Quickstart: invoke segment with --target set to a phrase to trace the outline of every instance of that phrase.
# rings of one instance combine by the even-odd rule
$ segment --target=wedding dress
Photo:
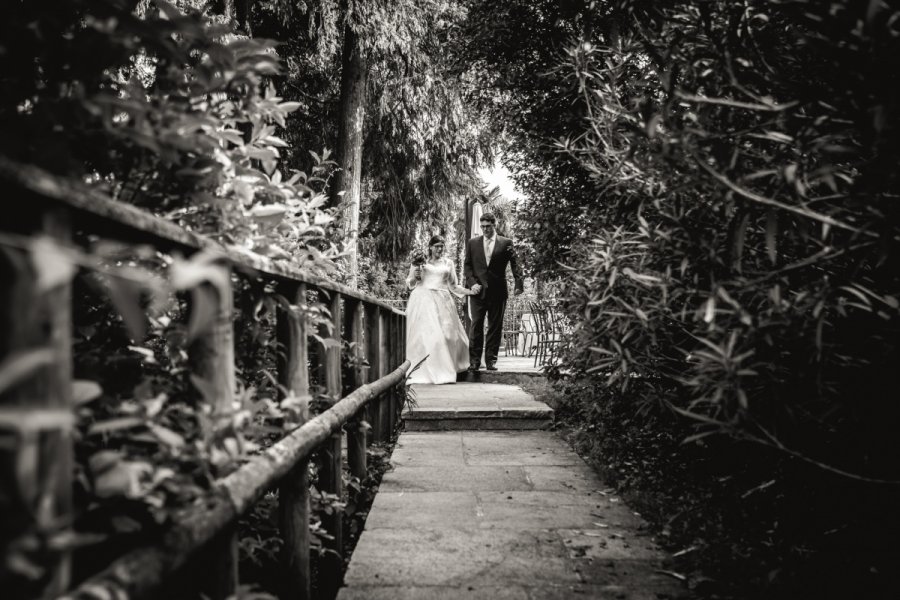
[[[469,361],[468,338],[459,317],[452,293],[461,296],[468,291],[458,285],[452,261],[440,258],[436,265],[429,262],[422,266],[421,280],[417,281],[413,278],[413,268],[407,281],[413,287],[407,305],[406,353],[413,367],[427,356],[426,360],[409,376],[408,383],[427,384],[456,383],[457,373],[466,369]]]

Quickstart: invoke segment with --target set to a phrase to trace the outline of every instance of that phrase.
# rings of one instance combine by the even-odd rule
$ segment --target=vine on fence
[[[164,216],[193,231],[211,236],[232,250],[284,261],[313,275],[333,274],[340,246],[332,236],[333,211],[326,209],[324,191],[332,164],[327,151],[313,155],[312,170],[287,172],[278,162],[285,143],[277,133],[299,104],[282,100],[269,80],[281,69],[274,42],[238,36],[200,12],[184,12],[166,1],[89,2],[76,0],[48,12],[41,3],[25,3],[12,10],[2,24],[3,38],[21,40],[20,52],[1,52],[0,121],[6,131],[0,150],[7,158],[53,171],[74,187],[87,185]],[[14,279],[34,276],[40,293],[73,283],[76,415],[48,413],[45,418],[74,429],[76,440],[75,536],[65,532],[64,524],[42,522],[37,514],[3,546],[3,564],[14,579],[9,590],[43,579],[46,555],[105,540],[86,572],[159,529],[176,509],[190,503],[240,460],[297,425],[302,397],[281,399],[273,378],[275,349],[271,328],[276,307],[317,329],[328,313],[317,300],[296,306],[264,287],[247,286],[237,297],[259,304],[249,320],[239,320],[237,331],[250,341],[234,408],[220,415],[201,399],[213,393],[206,380],[191,374],[187,348],[216,324],[218,300],[237,282],[216,252],[201,252],[187,258],[143,247],[91,238],[62,242],[46,236],[2,234],[0,247]],[[0,394],[53,358],[40,347],[24,354],[6,357],[0,367]],[[3,411],[3,440],[35,426],[34,415]],[[18,465],[24,474],[35,465]],[[29,489],[14,492],[29,498]]]

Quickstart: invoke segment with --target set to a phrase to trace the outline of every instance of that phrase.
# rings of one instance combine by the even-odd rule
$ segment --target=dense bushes
[[[20,163],[36,165],[55,173],[90,182],[122,201],[136,204],[225,242],[277,259],[289,259],[302,266],[320,270],[331,266],[317,250],[331,256],[337,254],[324,229],[333,219],[324,211],[321,193],[328,164],[319,155],[305,171],[288,172],[279,160],[287,143],[278,136],[287,119],[302,104],[284,101],[270,82],[282,69],[273,41],[236,35],[220,16],[209,14],[201,0],[181,0],[182,10],[167,1],[105,0],[98,2],[72,0],[57,7],[45,2],[20,3],[0,25],[0,124],[6,132],[0,144],[0,154]]]
[[[557,148],[579,163],[595,187],[573,211],[593,214],[580,234],[585,242],[564,258],[568,308],[578,322],[562,365],[577,377],[602,381],[610,390],[597,397],[584,389],[571,401],[571,410],[588,418],[611,472],[644,489],[663,493],[658,515],[685,523],[683,541],[692,542],[711,573],[730,565],[731,594],[798,597],[798,582],[820,581],[822,594],[852,583],[870,591],[888,586],[892,531],[896,534],[899,519],[889,503],[898,501],[900,408],[891,399],[898,390],[900,322],[898,131],[899,13],[882,4],[789,1],[630,3],[600,4],[595,29],[566,55],[574,94],[588,125],[558,141]],[[692,482],[685,492],[697,502],[695,513],[669,504],[685,479]],[[624,464],[627,456],[643,457],[641,469]],[[722,526],[709,533],[707,521],[722,518]],[[538,201],[531,214],[547,209]]]
[[[133,203],[240,251],[249,251],[321,274],[332,272],[338,250],[327,229],[332,220],[322,194],[328,162],[318,157],[306,172],[282,172],[279,130],[299,104],[279,98],[269,80],[281,67],[272,41],[238,36],[200,2],[117,0],[91,1],[73,0],[63,3],[28,2],[11,7],[0,26],[0,122],[5,132],[0,147],[5,173],[19,165],[44,169],[24,172],[41,183],[49,170],[63,188],[89,185],[122,202]],[[296,422],[296,405],[281,401],[270,376],[274,366],[273,316],[276,303],[289,304],[258,282],[237,287],[238,303],[249,303],[235,327],[241,346],[238,403],[225,415],[212,414],[207,381],[192,374],[187,351],[193,339],[213,325],[217,293],[203,282],[223,283],[228,277],[214,255],[201,252],[187,259],[135,245],[99,239],[94,231],[76,232],[71,244],[32,234],[25,219],[5,224],[0,240],[4,298],[34,272],[50,289],[73,282],[73,368],[76,379],[74,500],[71,514],[61,521],[31,500],[42,497],[21,482],[46,477],[32,454],[17,453],[16,436],[32,427],[28,412],[4,420],[0,433],[4,455],[0,489],[0,581],[9,597],[32,597],[45,585],[47,556],[86,545],[74,558],[73,580],[87,576],[128,547],[154,537],[175,511],[190,503],[252,451],[280,436]],[[13,388],[7,375],[16,369],[4,335],[1,395]],[[310,310],[288,307],[299,318],[316,318],[315,301]],[[14,187],[8,204],[30,196]],[[3,334],[10,320],[21,316],[4,314]],[[223,442],[212,430],[230,433]]]

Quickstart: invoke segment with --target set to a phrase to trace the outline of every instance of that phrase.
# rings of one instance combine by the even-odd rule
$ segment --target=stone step
[[[536,370],[522,371],[501,370],[495,371],[490,371],[481,369],[473,372],[467,371],[463,371],[457,374],[457,382],[462,383],[489,383],[515,385],[522,385],[545,377],[542,372]]]
[[[554,413],[551,408],[517,386],[508,384],[463,382],[452,385],[413,385],[415,405],[406,409],[403,414],[406,431],[492,430],[529,430],[544,429],[550,425]]]

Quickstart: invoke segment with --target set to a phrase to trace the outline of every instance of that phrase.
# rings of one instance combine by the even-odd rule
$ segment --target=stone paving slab
[[[498,371],[493,372],[484,370],[484,373],[508,372],[521,373],[541,373],[540,367],[535,367],[534,362],[534,357],[516,356],[504,356],[502,353],[498,358],[496,364]]]
[[[478,499],[470,491],[440,492],[418,492],[415,498],[421,502],[416,511],[408,512],[408,492],[386,492],[378,491],[365,524],[365,530],[391,528],[416,527],[427,528],[442,527],[477,528]]]
[[[496,586],[480,587],[468,586],[464,588],[453,586],[357,586],[342,589],[339,598],[343,600],[488,600],[529,600],[528,592],[523,587]]]
[[[480,432],[467,435],[464,441],[464,451],[467,464],[474,465],[504,465],[508,464],[546,466],[584,466],[583,461],[555,436],[537,444],[532,436],[522,436],[514,432],[505,433],[495,432]]]
[[[520,387],[514,385],[475,383],[459,383],[440,385],[413,385],[412,390],[415,397],[415,405],[405,410],[403,414],[407,431],[480,430],[490,430],[541,429],[549,426],[553,411],[546,404],[537,401]]]
[[[515,466],[469,466],[463,465],[451,470],[440,470],[433,466],[398,467],[393,471],[384,474],[378,494],[383,491],[406,492],[448,491],[466,491],[474,489],[489,491],[521,490],[526,491],[534,489],[523,467]]]
[[[540,430],[547,429],[552,423],[550,416],[534,415],[523,415],[519,413],[514,415],[504,414],[499,415],[483,414],[478,416],[458,417],[452,417],[433,419],[421,418],[408,420],[406,426],[408,431],[445,431],[468,430]]]
[[[509,600],[608,598],[631,600],[661,600],[687,597],[678,582],[661,572],[666,569],[666,555],[648,534],[644,523],[554,433],[543,431],[458,431],[428,433],[406,432],[401,435],[391,459],[392,469],[385,474],[345,577],[338,600],[454,598]]]
[[[548,583],[527,587],[515,585],[479,587],[469,586],[465,588],[442,586],[360,586],[352,588],[345,588],[340,595],[341,600],[529,600],[567,600],[573,598],[585,600],[657,600],[667,597],[665,593],[646,588],[639,590],[629,589],[619,585],[554,584]]]
[[[376,581],[382,585],[407,585],[467,587],[491,586],[506,581],[520,583],[526,581],[562,581],[578,583],[579,579],[575,569],[569,564],[567,552],[560,538],[550,531],[474,530],[446,527],[442,528],[407,528],[366,530],[358,543],[345,578],[345,584],[350,587],[357,583],[370,584]]]

